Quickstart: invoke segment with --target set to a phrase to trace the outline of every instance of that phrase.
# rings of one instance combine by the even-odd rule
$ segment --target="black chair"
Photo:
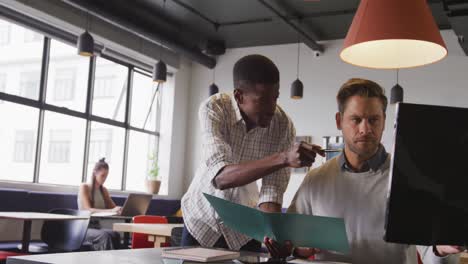
[[[41,232],[41,240],[46,243],[48,252],[69,252],[83,250],[88,250],[87,248],[83,248],[83,242],[85,238],[90,219],[90,213],[87,211],[82,211],[71,209],[53,209],[48,212],[50,213],[80,216],[88,216],[88,219],[57,221],[44,221]]]
[[[183,227],[174,227],[171,232],[171,236],[170,241],[171,247],[176,247],[181,246],[181,242],[182,238]]]

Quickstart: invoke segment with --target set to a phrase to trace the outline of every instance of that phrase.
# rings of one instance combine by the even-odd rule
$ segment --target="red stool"
[[[28,254],[20,253],[13,252],[7,251],[0,251],[0,263],[6,263],[6,259],[9,257],[14,256],[19,256],[26,255]]]
[[[147,234],[137,233],[133,233],[132,238],[132,243],[131,247],[132,249],[141,248],[153,248],[155,244],[149,241],[148,240],[148,236]],[[148,223],[153,224],[158,223],[167,224],[168,222],[166,218],[162,216],[140,215],[141,216],[137,216],[133,217],[133,223]],[[164,247],[170,246],[169,243],[162,243],[161,246]]]

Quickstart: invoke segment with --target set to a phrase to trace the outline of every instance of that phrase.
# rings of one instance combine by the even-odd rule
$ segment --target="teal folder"
[[[349,247],[344,220],[340,218],[327,217],[308,215],[284,213],[268,213],[252,208],[238,204],[204,193],[206,198],[214,208],[222,220],[223,224],[236,231],[244,234],[259,241],[263,241],[265,235],[281,243],[289,239],[295,247],[306,247],[317,248],[345,253],[349,253]]]

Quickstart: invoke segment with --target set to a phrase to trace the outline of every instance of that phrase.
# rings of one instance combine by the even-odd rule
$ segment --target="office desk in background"
[[[154,224],[132,223],[115,223],[113,226],[113,231],[124,232],[141,233],[149,235],[150,241],[154,243],[154,247],[160,247],[161,243],[167,242],[167,238],[170,238],[171,236],[172,229],[178,227],[183,227],[183,224]]]
[[[31,229],[32,221],[35,220],[61,221],[70,220],[81,220],[89,218],[84,216],[79,216],[56,214],[43,213],[27,212],[0,212],[0,219],[10,219],[14,220],[23,221],[23,228],[22,241],[21,252],[28,253],[31,234]]]

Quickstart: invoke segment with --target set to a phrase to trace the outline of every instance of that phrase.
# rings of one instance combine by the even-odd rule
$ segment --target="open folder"
[[[282,213],[268,213],[252,208],[238,204],[204,193],[206,198],[214,208],[222,220],[223,224],[236,231],[262,242],[265,235],[281,243],[289,239],[295,247],[306,247],[317,248],[345,253],[349,253],[349,247],[344,220],[341,218],[337,218],[298,214]]]

